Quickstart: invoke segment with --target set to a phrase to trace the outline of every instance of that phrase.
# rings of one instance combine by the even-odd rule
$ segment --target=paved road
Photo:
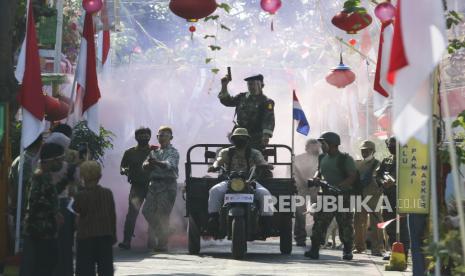
[[[200,256],[189,255],[185,249],[173,249],[170,253],[156,254],[143,250],[123,251],[116,249],[115,256],[116,275],[219,275],[223,276],[230,275],[328,275],[335,276],[356,275],[361,276],[384,275],[388,276],[401,275],[411,275],[410,267],[406,272],[385,272],[383,266],[385,262],[379,257],[374,257],[367,255],[355,255],[354,261],[341,261],[342,251],[322,248],[319,261],[309,260],[303,256],[304,248],[294,247],[291,255],[280,255],[279,250],[279,240],[273,240],[268,241],[248,243],[248,252],[244,260],[238,261],[231,258],[230,251],[230,242],[226,241],[220,242],[203,242]]]

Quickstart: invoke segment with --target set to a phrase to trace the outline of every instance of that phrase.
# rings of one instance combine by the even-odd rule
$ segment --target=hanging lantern
[[[276,13],[280,8],[282,4],[281,0],[261,0],[261,2],[260,4],[262,9],[272,15]]]
[[[391,1],[387,1],[377,5],[374,11],[374,12],[376,16],[382,23],[392,21],[395,16],[396,8],[389,2]]]
[[[282,3],[281,0],[261,0],[260,4],[262,9],[267,12],[271,15],[273,16],[281,7]],[[274,21],[272,17],[271,24],[271,31],[274,31]]]
[[[182,0],[171,0],[169,6],[170,10],[176,15],[187,20],[188,22],[195,23],[200,19],[208,16],[214,12],[217,8],[217,4],[215,0],[188,0],[190,1]],[[192,35],[195,31],[195,27],[190,25],[189,30]]]
[[[349,34],[356,34],[359,30],[363,29],[371,24],[372,20],[371,16],[368,14],[366,9],[360,5],[360,0],[347,0],[344,4],[344,9],[333,17],[331,21],[333,25],[345,31]]]
[[[102,0],[83,0],[82,5],[84,9],[87,13],[95,13],[101,10],[101,9],[103,5]]]
[[[48,95],[44,95],[45,99],[45,116],[46,120],[51,121],[59,121],[66,118],[68,116],[69,110],[69,104],[62,100],[57,99]]]
[[[343,88],[352,83],[355,81],[355,74],[351,71],[350,67],[346,66],[343,62],[342,57],[342,53],[340,56],[340,64],[337,66],[331,69],[331,71],[326,77],[326,81],[330,84],[337,87],[338,88]]]

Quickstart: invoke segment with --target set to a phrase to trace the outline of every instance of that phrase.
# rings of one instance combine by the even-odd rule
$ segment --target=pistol
[[[231,67],[227,67],[227,72],[228,80],[231,81],[232,81]]]
[[[395,182],[394,176],[393,178],[389,173],[385,173],[387,174],[384,174],[384,179],[387,181]]]

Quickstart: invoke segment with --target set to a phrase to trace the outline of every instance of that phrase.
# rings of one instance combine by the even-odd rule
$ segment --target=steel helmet
[[[341,143],[340,136],[337,134],[333,132],[325,132],[317,139],[320,140],[324,140],[327,144],[336,145],[340,145]]]

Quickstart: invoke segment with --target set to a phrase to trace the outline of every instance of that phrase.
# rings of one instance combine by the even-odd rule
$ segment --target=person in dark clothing
[[[121,162],[120,171],[121,175],[126,175],[131,187],[129,195],[129,205],[124,227],[124,239],[118,246],[123,249],[130,249],[131,245],[131,240],[134,234],[135,225],[141,207],[146,198],[149,182],[149,174],[142,169],[142,165],[148,156],[151,150],[149,143],[151,136],[151,130],[148,128],[140,128],[135,131],[135,138],[137,142],[137,146],[131,148],[125,151]]]
[[[76,276],[90,276],[95,275],[96,267],[98,276],[110,276],[114,274],[112,245],[116,243],[116,218],[114,198],[111,190],[103,187],[98,184],[101,177],[101,166],[95,161],[84,161],[80,167],[80,174],[85,186],[83,190],[77,194],[73,207],[78,215],[77,231],[76,272]]]
[[[391,155],[383,159],[376,173],[376,180],[383,189],[384,196],[386,196],[393,211],[387,210],[383,210],[383,219],[386,221],[396,218],[397,198],[397,194],[396,177],[397,173],[396,162],[396,147],[397,143],[395,137],[391,137],[386,140],[386,145]],[[410,244],[409,234],[407,224],[407,220],[405,217],[401,217],[400,222],[400,242],[402,242],[404,246],[406,256],[407,258]],[[385,227],[388,238],[388,247],[390,248],[395,241],[396,243],[396,223],[394,222]],[[387,252],[382,259],[389,260],[390,256],[390,252]]]
[[[48,276],[52,275],[55,268],[58,255],[57,239],[58,229],[63,222],[63,218],[59,210],[58,195],[65,187],[68,181],[61,181],[58,174],[63,167],[64,159],[64,148],[56,144],[51,143],[49,144],[44,144],[41,150],[39,169],[34,172],[28,197],[24,221],[23,230],[25,239],[20,269],[20,276]]]

